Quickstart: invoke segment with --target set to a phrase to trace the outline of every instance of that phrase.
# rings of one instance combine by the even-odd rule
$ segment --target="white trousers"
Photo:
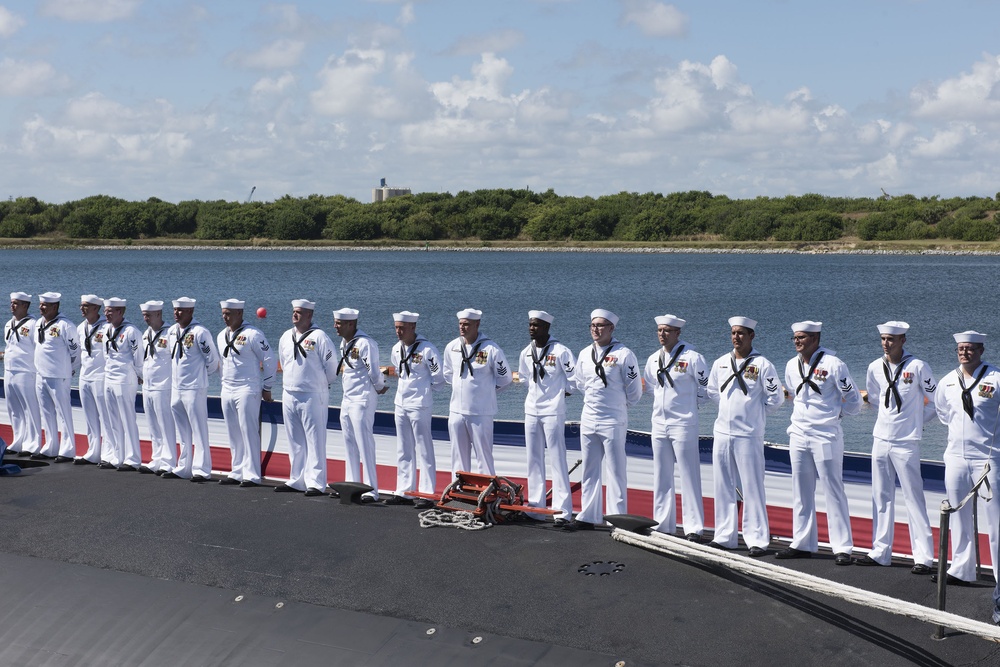
[[[171,409],[175,425],[175,430],[180,446],[178,460],[173,472],[182,478],[190,478],[195,475],[209,478],[212,470],[207,418],[207,389],[174,389],[172,393]]]
[[[581,423],[581,443],[583,463],[583,470],[581,500],[581,510],[577,515],[578,520],[593,523],[602,523],[605,512],[602,511],[602,471],[606,458],[607,474],[607,483],[606,496],[607,514],[627,514],[627,463],[625,451],[626,424],[593,424]]]
[[[769,524],[766,505],[764,444],[762,437],[744,437],[724,435],[714,433],[713,460],[715,518],[715,531],[713,541],[728,548],[736,548],[738,541],[738,503],[737,486],[742,484],[743,512],[742,530],[747,547],[767,548],[770,542]]]
[[[433,407],[407,408],[396,406],[394,416],[397,435],[397,480],[394,495],[405,496],[417,489],[422,493],[435,494],[436,470],[435,455],[431,429]],[[419,468],[419,489],[417,485],[417,468]]]
[[[654,426],[652,434],[653,464],[653,491],[654,519],[659,522],[656,531],[673,534],[676,528],[675,466],[680,469],[684,533],[702,534],[704,527],[704,513],[697,425],[691,426]]]
[[[300,392],[283,390],[283,419],[289,446],[290,468],[289,486],[303,492],[309,488],[323,490],[327,485],[327,452],[328,392]]]
[[[227,430],[232,461],[229,478],[257,483],[261,482],[261,446],[260,427],[261,393],[260,389],[251,387],[241,387],[230,389],[223,387],[221,391],[221,406]]]
[[[451,464],[453,473],[460,471],[472,472],[471,465],[471,451],[475,450],[477,461],[476,473],[483,474],[496,475],[492,450],[494,422],[493,415],[466,415],[450,412],[448,425],[451,444]]]
[[[790,547],[815,553],[818,549],[818,539],[816,509],[816,483],[818,478],[822,483],[826,500],[826,508],[830,545],[835,553],[852,553],[853,545],[848,503],[843,481],[843,453],[844,449],[842,432],[835,435],[821,434],[807,438],[796,434],[789,434],[789,442],[792,473],[793,501],[793,538]]]
[[[137,467],[141,465],[141,450],[135,408],[135,400],[139,383],[135,380],[123,383],[105,383],[105,395],[107,410],[106,430],[110,432],[110,439],[115,448],[115,460],[105,459],[114,464]]]
[[[7,408],[14,437],[8,447],[17,452],[39,453],[41,445],[41,423],[36,383],[36,374],[32,372],[21,372],[7,370],[4,375],[4,384]]]
[[[105,461],[117,465],[121,462],[115,458],[116,447],[107,428],[109,418],[105,393],[105,384],[102,380],[94,380],[80,381],[79,386],[80,399],[85,419],[88,444],[88,448],[83,458],[94,463]]]
[[[537,416],[533,415],[525,415],[524,425],[527,462],[528,506],[546,508],[546,449],[551,454],[550,461],[552,472],[552,509],[560,511],[559,518],[570,519],[572,514],[572,500],[566,456],[565,429],[565,417],[560,415]]]
[[[950,528],[952,561],[947,573],[965,581],[974,581],[976,564],[975,541],[979,537],[973,535],[972,499],[962,509],[950,516]],[[949,503],[955,508],[964,499],[983,472],[985,460],[970,460],[945,454],[944,458],[946,492]],[[993,459],[988,477],[993,496],[988,502],[981,497],[978,501],[979,510],[985,513],[985,527],[989,540],[989,551],[992,556],[995,581],[1000,582],[1000,565],[1000,500],[996,495],[1000,485],[1000,461]],[[981,487],[980,495],[987,492]],[[984,528],[982,519],[979,528]]]
[[[376,449],[373,428],[377,402],[373,400],[366,403],[341,403],[340,424],[345,446],[345,481],[355,482],[359,481],[359,457],[363,476],[362,482],[372,487],[373,491],[365,495],[378,497],[378,483],[376,461]]]
[[[70,379],[37,377],[36,376],[36,391],[40,412],[41,423],[44,431],[45,443],[40,453],[46,456],[53,457],[57,456],[74,457],[76,452],[74,427],[70,399]],[[57,429],[57,418],[61,429],[61,440]]]
[[[151,470],[164,472],[171,471],[177,464],[177,445],[174,422],[171,407],[172,392],[169,387],[162,390],[143,389],[143,405],[150,431],[151,449],[151,459],[148,465]]]
[[[920,453],[919,442],[894,443],[875,437],[872,452],[873,544],[868,556],[882,565],[891,564],[895,519],[895,483],[898,476],[907,512],[911,550],[914,563],[929,566],[933,565],[934,551],[933,536],[927,512],[920,469]]]

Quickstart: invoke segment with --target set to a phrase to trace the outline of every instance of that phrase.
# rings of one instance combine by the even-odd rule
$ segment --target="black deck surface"
[[[930,625],[717,569],[658,555],[616,542],[604,531],[568,533],[533,522],[470,532],[441,527],[421,529],[413,507],[347,506],[330,499],[189,482],[64,464],[27,469],[17,477],[0,477],[0,665],[447,665],[758,665],[999,665],[1000,645],[956,633],[934,642]],[[835,567],[830,556],[789,563],[796,569],[932,607],[936,591],[929,578],[911,575],[906,564],[890,568]],[[948,610],[979,620],[989,619],[992,584],[984,581],[977,587],[949,588]],[[611,560],[626,565],[620,573],[602,577],[579,574],[582,564]]]

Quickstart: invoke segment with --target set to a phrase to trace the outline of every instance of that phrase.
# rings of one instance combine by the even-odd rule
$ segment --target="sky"
[[[254,187],[253,200],[340,194],[367,202],[380,180],[421,193],[520,187],[572,196],[699,190],[741,198],[813,194],[877,198],[883,189],[891,195],[995,196],[1000,187],[1000,4],[992,0],[841,0],[837,3],[785,0],[304,0],[282,3],[247,0],[0,0],[0,198],[32,196],[53,204],[99,194],[130,199],[245,201]]]

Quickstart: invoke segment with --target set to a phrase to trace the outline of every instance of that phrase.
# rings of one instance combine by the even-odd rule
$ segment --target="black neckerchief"
[[[9,326],[7,333],[5,337],[5,341],[9,341],[12,335],[15,336],[16,342],[20,342],[20,335],[17,330],[27,321],[31,319],[30,316],[26,316],[26,317],[16,323],[13,317],[12,317],[8,324]]]
[[[550,348],[556,341],[550,338],[543,349],[540,355],[536,356],[537,348],[533,340],[531,346],[531,352],[533,367],[533,380],[536,384],[540,378],[544,379],[546,372],[544,367]]]
[[[960,366],[957,373],[959,383],[962,389],[962,394],[961,396],[964,410],[973,421],[974,419],[974,407],[971,394],[972,390],[976,387],[986,372],[987,368],[987,364],[982,364],[979,372],[974,378],[974,382],[967,389],[964,383],[962,370]]]
[[[109,336],[105,343],[107,354],[108,348],[118,351],[117,338],[118,336],[128,323],[129,322],[123,320],[122,324],[116,329],[109,322],[107,332]]]
[[[233,345],[238,335],[244,330],[246,325],[243,325],[234,332],[230,332],[228,328],[224,335],[224,339],[226,343],[222,357],[227,358],[230,351],[232,351],[235,355],[240,356],[240,351]]]
[[[803,387],[807,385],[815,392],[821,395],[821,390],[811,378],[818,365],[826,352],[821,349],[816,355],[813,361],[809,366],[808,373],[804,373],[801,357],[797,358],[799,374],[802,380],[796,389],[796,396],[800,392]]]
[[[751,353],[746,357],[738,369],[737,367],[734,353],[730,355],[730,359],[732,371],[732,375],[725,381],[721,387],[720,392],[725,390],[731,381],[736,380],[739,388],[745,396],[748,395],[748,387],[743,376],[743,374],[751,361],[759,355],[751,351]]]
[[[195,323],[191,322],[187,327],[182,330],[175,341],[175,343],[171,353],[171,359],[175,358],[180,359],[184,357],[183,340],[188,332]]]
[[[90,333],[86,334],[84,344],[85,349],[89,356],[93,357],[92,346],[92,340],[94,336],[101,328],[96,326],[88,323],[87,325],[90,329]]]
[[[595,364],[595,373],[602,381],[606,388],[608,384],[606,373],[603,364],[608,355],[618,341],[612,340],[608,347],[604,349],[599,360],[597,356],[597,348],[592,346],[592,359]]]
[[[674,386],[674,382],[669,372],[676,362],[678,357],[682,354],[686,347],[684,344],[682,343],[664,366],[665,352],[662,348],[659,354],[657,376],[659,386],[664,387],[664,377],[672,389]]]
[[[292,332],[291,336],[294,348],[294,359],[297,359],[300,353],[304,360],[307,356],[306,350],[302,346],[302,344],[308,336],[311,333],[317,329],[314,328],[310,328],[297,339],[295,337],[295,331]]]
[[[356,336],[345,344],[342,356],[338,363],[336,375],[340,376],[345,362],[349,368],[353,369],[354,367],[348,358],[350,353],[355,346],[358,340],[364,336],[354,335]]]
[[[487,339],[481,338],[476,342],[469,355],[465,355],[465,345],[464,340],[461,341],[459,350],[462,357],[462,361],[460,367],[460,373],[459,377],[463,377],[463,374],[466,368],[468,369],[469,377],[473,377],[473,370],[472,361],[477,354],[482,344]]]
[[[410,363],[414,355],[417,350],[422,339],[417,336],[407,352],[405,343],[400,342],[400,362],[397,371],[397,375],[402,378],[405,369],[406,377],[409,377],[412,373]]]
[[[144,355],[144,360],[151,356],[155,358],[155,344],[162,335],[164,331],[169,328],[165,324],[156,332],[155,336],[145,336],[146,344]]]
[[[48,329],[59,321],[58,315],[57,317],[38,328],[38,343],[44,343],[45,338],[45,334]]]
[[[884,398],[884,407],[889,409],[890,403],[890,397],[894,398],[896,404],[897,412],[901,412],[902,400],[897,385],[900,378],[904,366],[907,361],[912,358],[910,355],[904,355],[901,359],[894,375],[890,371],[889,363],[887,359],[883,359],[883,369],[885,378],[888,383]]]

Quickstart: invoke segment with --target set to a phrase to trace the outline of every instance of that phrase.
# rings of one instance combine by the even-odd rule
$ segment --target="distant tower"
[[[391,198],[411,194],[411,189],[407,188],[391,187],[386,184],[386,178],[380,178],[380,187],[372,189],[372,202],[378,202],[385,201]]]

